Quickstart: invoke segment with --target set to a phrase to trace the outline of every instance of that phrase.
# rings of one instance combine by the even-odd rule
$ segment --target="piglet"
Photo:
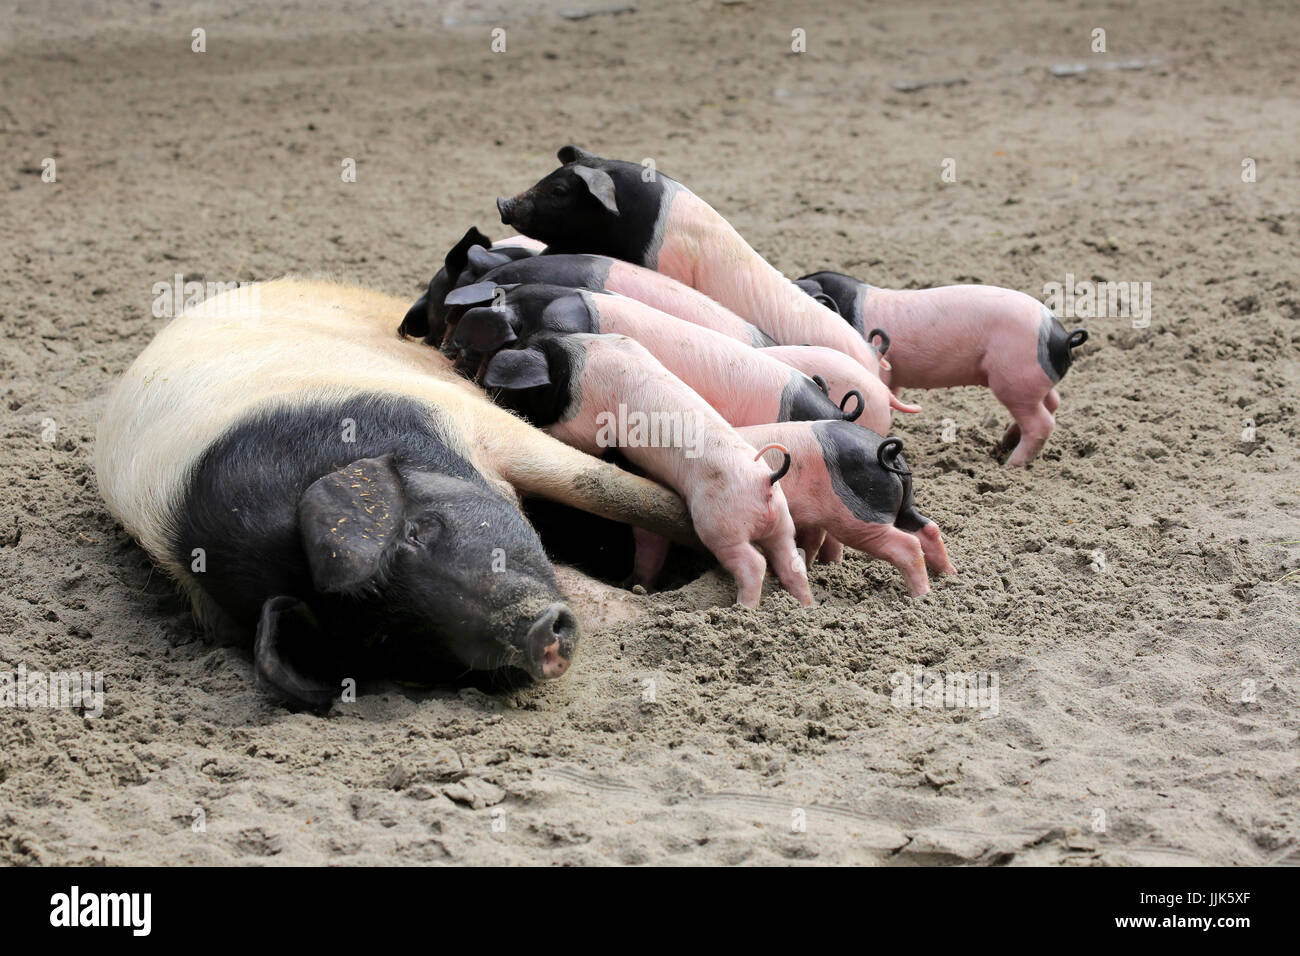
[[[446,303],[457,306],[492,302],[468,309],[456,322],[450,341],[451,349],[487,355],[515,343],[527,343],[537,332],[622,334],[636,340],[668,370],[712,406],[730,425],[739,426],[792,420],[857,419],[864,407],[863,394],[847,388],[838,406],[821,386],[802,371],[772,356],[767,349],[756,349],[715,331],[683,321],[629,297],[552,285],[498,286],[488,281],[450,292]],[[871,379],[878,390],[889,391],[877,380]],[[842,362],[853,365],[845,356],[832,354]],[[859,368],[865,380],[872,377]]]
[[[604,159],[572,146],[564,146],[557,154],[563,166],[514,199],[499,198],[497,204],[503,222],[545,243],[550,253],[593,253],[615,257],[662,272],[702,292],[758,327],[780,345],[808,343],[835,348],[872,368],[874,358],[862,337],[852,333],[832,310],[805,296],[757,253],[722,216],[680,183],[635,163]]]
[[[757,449],[778,443],[790,452],[791,468],[783,483],[801,547],[810,558],[824,548],[824,540],[830,540],[836,552],[840,543],[892,563],[902,574],[911,596],[925,595],[930,587],[925,567],[942,574],[955,574],[936,524],[915,509],[911,473],[901,456],[902,439],[886,438],[843,422],[826,421],[773,424],[739,429],[741,435]]]
[[[430,281],[427,289],[408,310],[399,327],[400,335],[418,338],[435,345],[441,343],[446,330],[447,308],[444,304],[445,297],[452,289],[475,282],[486,272],[515,260],[534,257],[544,249],[544,244],[524,236],[515,236],[495,243],[475,227],[471,227],[446,255],[442,266]]]
[[[482,281],[490,281],[500,285],[539,283],[582,288],[595,292],[612,292],[624,295],[688,322],[705,327],[751,346],[760,347],[774,345],[773,340],[755,326],[704,294],[664,274],[630,263],[604,256],[584,254],[549,254],[519,259],[503,264],[482,276]]]
[[[841,421],[787,423],[740,428],[738,433],[756,449],[779,447],[788,450],[788,473],[783,473],[783,485],[796,530],[796,542],[809,560],[838,561],[844,544],[891,563],[902,573],[911,596],[923,596],[930,588],[926,567],[940,574],[956,574],[936,525],[914,508],[911,471],[901,457],[902,439],[884,437]],[[661,569],[669,545],[664,538],[643,529],[634,529],[636,548],[634,577],[648,589]]]
[[[565,443],[596,456],[617,446],[631,463],[683,494],[700,540],[736,579],[739,603],[752,607],[759,603],[767,556],[786,589],[805,606],[813,603],[804,565],[795,549],[793,523],[776,474],[759,462],[754,450],[711,407],[634,340],[618,335],[540,333],[534,334],[526,348],[500,350],[486,363],[484,383],[501,403]]]
[[[850,401],[850,395],[856,393],[863,396],[865,407],[857,423],[882,435],[888,434],[892,421],[892,411],[918,413],[921,406],[902,403],[884,383],[860,364],[836,350],[818,346],[776,346],[764,348],[763,353],[802,371],[823,386],[831,400],[840,406]]]
[[[821,271],[804,277],[796,284],[807,293],[831,299],[847,323],[860,334],[888,344],[888,368],[881,367],[881,379],[893,388],[933,388],[970,385],[987,386],[1016,420],[1003,437],[1003,445],[1016,443],[1007,465],[1023,466],[1038,455],[1052,430],[1060,398],[1055,387],[1072,364],[1072,350],[1087,342],[1088,332],[1081,328],[1068,332],[1043,303],[1019,291],[982,285],[957,285],[917,290],[878,289],[845,274]]]

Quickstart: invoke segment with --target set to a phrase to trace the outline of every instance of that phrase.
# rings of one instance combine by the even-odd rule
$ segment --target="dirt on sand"
[[[637,12],[568,19],[565,3],[230,3],[217,6],[56,2],[14,7],[0,45],[0,132],[6,184],[0,267],[0,669],[102,671],[105,709],[97,720],[66,709],[0,709],[0,863],[115,863],[1262,863],[1300,860],[1299,579],[1281,580],[1300,558],[1300,328],[1297,10],[1290,2],[1017,3],[832,5],[639,2]],[[1008,415],[983,389],[904,394],[925,412],[898,418],[922,510],[939,522],[960,575],[911,601],[892,567],[857,556],[811,571],[820,607],[805,611],[777,590],[756,610],[725,606],[730,586],[715,574],[645,603],[645,614],[586,631],[578,664],[563,681],[506,694],[375,684],[325,719],[280,710],[253,687],[248,652],[203,641],[186,607],[104,510],[92,474],[93,430],[109,386],[166,320],[154,316],[155,283],[321,274],[415,298],[448,246],[472,223],[501,236],[493,204],[550,171],[565,142],[656,166],[693,187],[789,276],[832,267],[893,288],[980,281],[1043,295],[1048,282],[1149,282],[1150,322],[1086,316],[1091,338],[1062,384],[1057,428],[1040,462],[1013,473],[990,455]],[[997,708],[896,706],[917,669],[997,676]],[[1107,53],[1091,52],[1095,28],[1106,29]],[[807,52],[791,52],[793,30],[805,30]]]

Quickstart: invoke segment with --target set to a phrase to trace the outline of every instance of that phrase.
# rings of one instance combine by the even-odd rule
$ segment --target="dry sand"
[[[0,54],[0,130],[6,186],[0,261],[0,668],[104,671],[105,715],[89,721],[67,710],[0,710],[0,862],[24,863],[1262,863],[1300,860],[1299,580],[1278,583],[1300,554],[1297,404],[1299,321],[1296,8],[1290,2],[1094,4],[1059,2],[961,4],[957,13],[925,0],[821,9],[776,3],[671,3],[573,21],[557,11],[603,0],[532,4],[240,3],[11,4]],[[890,567],[856,557],[812,574],[822,606],[807,612],[776,592],[756,611],[722,606],[729,592],[716,575],[645,603],[649,615],[586,633],[579,664],[563,682],[507,694],[377,685],[324,720],[274,708],[252,686],[247,652],[206,644],[170,587],[104,511],[91,470],[94,425],[111,382],[157,331],[152,286],[175,275],[221,281],[318,272],[414,298],[447,246],[473,222],[499,235],[493,203],[551,170],[555,148],[571,141],[603,154],[655,162],[710,201],[786,274],[836,267],[890,287],[981,281],[1040,293],[1067,278],[1151,282],[1152,324],[1088,318],[1092,338],[1061,387],[1064,403],[1045,456],[1027,472],[1004,471],[989,454],[1008,416],[984,390],[912,393],[926,411],[900,423],[922,508],[941,524],[960,575],[913,602]],[[891,707],[891,674],[916,666],[999,675],[999,713]],[[1106,28],[1109,53],[1090,53],[1092,28]],[[192,28],[207,29],[207,53],[189,52]],[[792,29],[807,30],[807,54],[790,53]],[[1090,64],[1081,76],[1052,76],[1058,63]],[[42,158],[56,158],[58,183],[40,181]],[[495,26],[507,28],[507,52],[489,51]],[[357,183],[340,181],[343,158],[357,159]],[[1160,61],[1132,71],[1098,67],[1134,59]],[[893,83],[957,79],[905,93]],[[1257,160],[1257,182],[1241,181],[1244,157]],[[943,159],[956,159],[956,183],[940,181]]]

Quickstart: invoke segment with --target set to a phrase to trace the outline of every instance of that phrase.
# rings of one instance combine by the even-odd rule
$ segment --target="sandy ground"
[[[273,4],[5,3],[0,80],[5,226],[0,232],[0,669],[95,669],[105,674],[104,716],[88,720],[69,710],[0,709],[0,862],[51,863],[1264,863],[1300,860],[1299,580],[1279,581],[1300,557],[1298,208],[1297,12],[1290,2],[1027,3],[835,5],[672,3],[571,21],[559,9],[609,3]],[[376,685],[323,720],[274,708],[252,686],[247,652],[205,643],[169,585],[104,511],[91,471],[94,425],[109,385],[157,331],[152,286],[175,275],[217,281],[319,272],[414,298],[448,245],[473,222],[499,235],[493,203],[551,170],[555,148],[569,141],[621,159],[649,158],[707,198],[786,274],[836,267],[890,287],[983,281],[1043,295],[1044,283],[1077,279],[1151,282],[1151,325],[1093,317],[1045,457],[1026,472],[1006,472],[989,454],[1008,416],[983,390],[912,393],[926,411],[897,425],[916,471],[919,506],[942,526],[960,575],[913,602],[890,567],[858,558],[812,573],[821,607],[807,612],[776,592],[756,611],[730,607],[716,575],[647,602],[649,614],[586,633],[578,667],[560,683],[506,694]],[[998,675],[999,711],[893,707],[891,675],[916,667]],[[190,52],[193,28],[207,29],[207,53]],[[1108,53],[1089,51],[1095,27],[1106,29]],[[806,29],[807,53],[790,53],[793,29]],[[1051,65],[1088,64],[1084,74],[1052,76]],[[492,28],[506,29],[507,52],[490,51]],[[343,159],[356,159],[357,182],[340,180]],[[56,159],[57,183],[41,181],[44,158]],[[1242,159],[1255,159],[1257,182],[1242,182]],[[892,84],[955,81],[903,92]]]

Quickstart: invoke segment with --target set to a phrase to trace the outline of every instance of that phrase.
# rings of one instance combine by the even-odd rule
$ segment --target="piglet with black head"
[[[776,343],[787,345],[809,343],[836,348],[872,368],[875,360],[865,343],[829,309],[804,295],[755,252],[726,220],[687,188],[660,172],[634,163],[602,158],[568,145],[557,153],[563,165],[517,197],[497,199],[502,221],[547,244],[550,253],[593,253],[621,259],[664,273],[699,290],[759,328]]]
[[[754,347],[762,347],[776,344],[759,329],[704,294],[666,275],[631,263],[606,256],[587,254],[549,254],[517,259],[499,266],[482,276],[482,280],[502,285],[523,284],[546,284],[621,294],[688,322],[702,326]]]
[[[489,271],[513,261],[534,257],[545,247],[528,237],[517,236],[494,243],[475,227],[471,227],[446,255],[443,266],[434,274],[425,293],[420,296],[408,311],[399,327],[399,334],[424,340],[428,345],[441,346],[450,312],[444,303],[446,295],[453,289],[476,282]]]
[[[525,342],[539,330],[554,333],[586,332],[625,335],[639,343],[667,369],[709,403],[730,425],[739,426],[791,420],[856,419],[864,409],[862,393],[848,389],[838,406],[814,378],[768,354],[718,332],[686,322],[629,297],[542,285],[515,286],[506,291],[490,281],[451,292],[448,303],[465,306],[475,300],[493,303],[470,308],[457,322],[451,344],[473,354],[485,354],[517,342]]]
[[[500,404],[518,412],[559,440],[594,455],[619,447],[626,459],[649,475],[678,491],[687,503],[698,538],[736,579],[739,602],[752,607],[759,603],[767,558],[785,587],[804,605],[813,603],[805,569],[794,549],[794,528],[776,474],[756,461],[756,454],[714,409],[631,338],[622,335],[543,332],[530,334],[526,348],[500,350],[486,363],[483,381]],[[515,333],[508,322],[492,324],[496,338]],[[577,304],[567,302],[555,311],[577,311]],[[490,339],[476,341],[486,348]]]

